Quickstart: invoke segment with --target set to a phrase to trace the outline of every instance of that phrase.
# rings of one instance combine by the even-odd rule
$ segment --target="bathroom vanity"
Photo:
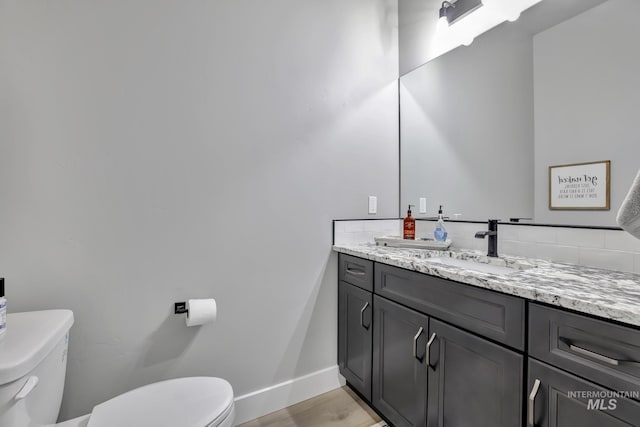
[[[339,253],[338,348],[339,369],[348,383],[394,426],[555,427],[640,426],[640,275],[512,257],[491,259],[473,251],[443,252],[379,247],[372,245],[345,245],[333,247]]]

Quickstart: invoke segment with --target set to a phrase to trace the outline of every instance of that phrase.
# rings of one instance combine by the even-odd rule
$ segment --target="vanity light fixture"
[[[445,22],[449,25],[451,25],[477,9],[483,5],[482,0],[458,0],[454,1],[443,1],[439,13],[440,22]]]

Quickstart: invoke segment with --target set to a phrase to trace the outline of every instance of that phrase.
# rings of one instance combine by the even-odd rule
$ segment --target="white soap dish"
[[[445,242],[433,240],[424,240],[420,239],[412,240],[404,239],[399,236],[383,236],[381,237],[375,237],[374,239],[377,245],[380,246],[407,248],[412,248],[432,250],[444,250],[448,249],[452,242],[449,238]]]

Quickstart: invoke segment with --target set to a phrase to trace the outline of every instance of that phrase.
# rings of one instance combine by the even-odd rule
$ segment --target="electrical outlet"
[[[420,198],[419,199],[419,213],[421,213],[422,214],[427,212],[426,199],[427,198],[422,197]]]
[[[376,214],[377,212],[377,197],[375,196],[369,196],[368,201],[368,213],[371,214]]]

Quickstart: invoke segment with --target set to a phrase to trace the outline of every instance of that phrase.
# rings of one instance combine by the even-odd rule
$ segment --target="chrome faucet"
[[[476,232],[475,237],[476,238],[482,239],[488,236],[488,251],[487,255],[490,257],[498,257],[498,252],[497,248],[498,242],[498,219],[488,219],[488,230]]]

